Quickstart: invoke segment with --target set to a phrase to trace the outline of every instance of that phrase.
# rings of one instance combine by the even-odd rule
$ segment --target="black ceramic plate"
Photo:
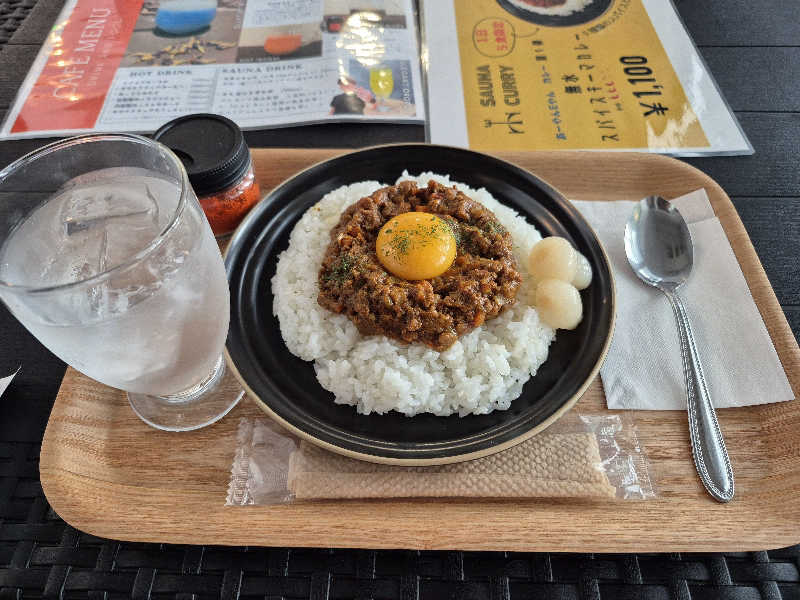
[[[614,0],[594,0],[582,10],[563,16],[542,14],[520,8],[508,0],[497,0],[498,4],[506,11],[526,21],[544,26],[557,27],[562,27],[580,25],[585,24],[603,15],[609,8],[612,4]]]
[[[337,157],[306,169],[278,186],[251,211],[232,237],[225,258],[231,293],[231,321],[227,344],[229,362],[245,387],[266,412],[297,434],[334,451],[367,460],[405,464],[430,464],[460,461],[486,455],[519,443],[545,427],[570,408],[597,374],[611,337],[614,317],[614,297],[612,277],[604,251],[586,221],[555,189],[525,170],[498,159],[464,149],[418,144],[376,147]],[[482,415],[439,417],[428,414],[407,417],[398,413],[359,415],[353,406],[335,405],[333,395],[318,384],[312,364],[292,355],[285,346],[272,310],[271,280],[279,253],[287,247],[290,232],[303,213],[329,191],[361,180],[376,180],[392,185],[405,168],[413,174],[428,170],[450,175],[453,180],[477,188],[484,187],[499,201],[517,210],[545,236],[556,235],[568,238],[591,262],[594,277],[591,286],[582,292],[584,319],[575,331],[559,331],[547,359],[508,410]]]

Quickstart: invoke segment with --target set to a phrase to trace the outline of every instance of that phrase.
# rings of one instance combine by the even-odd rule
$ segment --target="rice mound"
[[[543,324],[530,304],[531,282],[527,269],[527,257],[531,247],[542,238],[536,229],[512,209],[499,203],[484,189],[476,190],[450,180],[448,176],[426,172],[414,177],[405,172],[397,181],[412,180],[425,187],[430,179],[456,188],[491,210],[512,235],[515,255],[522,281],[515,304],[500,315],[461,337],[443,353],[420,344],[404,344],[380,335],[363,336],[346,316],[328,311],[318,304],[318,271],[332,231],[345,208],[385,185],[375,181],[361,182],[339,188],[327,194],[304,214],[291,233],[289,246],[279,257],[276,274],[271,281],[274,296],[273,311],[279,321],[282,336],[290,352],[305,360],[313,361],[319,383],[334,394],[336,403],[354,405],[361,414],[380,413],[395,410],[409,416],[427,412],[440,416],[478,414],[507,409],[521,392],[523,385],[546,359],[549,345],[555,337],[554,330]]]
[[[523,10],[544,15],[563,16],[567,16],[576,12],[580,12],[595,0],[567,0],[563,5],[548,7],[539,7],[528,4],[521,0],[509,0],[512,4]]]

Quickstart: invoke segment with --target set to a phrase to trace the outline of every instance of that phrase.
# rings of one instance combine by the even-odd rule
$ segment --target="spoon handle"
[[[694,461],[700,478],[710,495],[720,502],[728,502],[734,497],[734,479],[731,465],[713,405],[710,399],[689,319],[684,306],[678,294],[669,290],[664,290],[671,303],[678,326],[687,392],[687,402],[690,437]]]

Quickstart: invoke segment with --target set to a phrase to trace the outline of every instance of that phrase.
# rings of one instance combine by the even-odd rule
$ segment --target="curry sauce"
[[[406,181],[393,186],[382,188],[347,208],[331,232],[331,240],[324,256],[319,274],[319,305],[336,313],[346,314],[364,335],[381,334],[407,343],[420,342],[440,351],[447,349],[461,336],[500,314],[515,302],[521,279],[513,253],[512,238],[489,209],[457,190],[431,181],[426,188],[420,188],[413,182]],[[376,253],[376,240],[381,227],[396,215],[413,211],[436,215],[445,221],[456,243],[456,256],[451,266],[440,276],[411,282],[391,274],[381,264]]]

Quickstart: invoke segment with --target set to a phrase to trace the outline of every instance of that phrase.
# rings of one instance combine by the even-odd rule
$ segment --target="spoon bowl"
[[[679,211],[668,202],[659,196],[649,196],[641,201],[635,206],[626,226],[624,239],[627,258],[636,275],[646,283],[653,286],[674,289],[688,280],[693,264],[693,245],[688,226]]]

